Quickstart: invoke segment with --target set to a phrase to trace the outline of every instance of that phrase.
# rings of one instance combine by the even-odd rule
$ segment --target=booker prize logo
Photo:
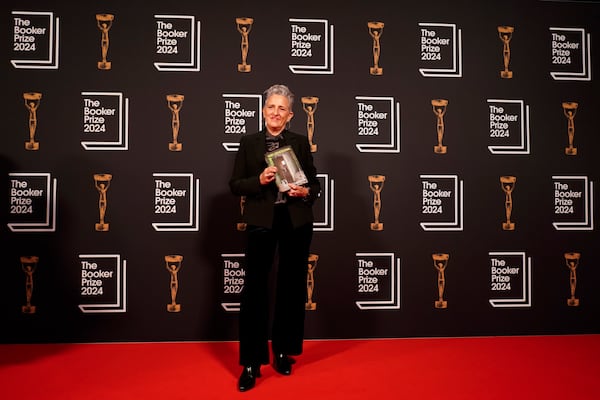
[[[489,123],[488,129],[490,144],[487,149],[493,154],[530,154],[529,105],[525,104],[524,100],[500,99],[488,99]]]
[[[384,23],[377,21],[369,21],[367,23],[368,31],[373,41],[372,49],[373,57],[373,66],[369,70],[370,74],[376,76],[383,75],[383,68],[379,67],[379,62],[381,51],[381,47],[380,40],[383,33]]]
[[[563,27],[550,27],[551,57],[551,66],[552,70],[550,74],[554,80],[568,80],[591,81],[591,50],[590,41],[591,37],[584,28],[572,27],[567,28]]]
[[[237,29],[241,36],[241,64],[238,64],[237,68],[238,72],[245,73],[251,72],[251,65],[247,63],[248,54],[249,50],[249,34],[252,28],[254,22],[254,18],[243,17],[239,17],[235,19]]]
[[[495,308],[512,308],[531,307],[532,301],[532,276],[531,257],[528,257],[525,252],[513,251],[507,252],[489,252],[490,280],[490,298],[489,303]]]
[[[9,208],[8,227],[13,232],[54,232],[56,228],[57,198],[57,179],[51,177],[51,173],[9,173]]]
[[[570,296],[567,300],[567,306],[577,307],[580,303],[579,299],[575,295],[576,291],[577,279],[576,270],[580,262],[581,254],[576,252],[568,252],[564,254],[564,258],[567,266],[569,270],[569,278]]]
[[[313,227],[315,231],[334,231],[335,223],[335,209],[334,205],[335,195],[335,190],[334,179],[329,177],[329,175],[324,173],[317,174],[317,178],[320,182],[321,186],[321,192],[318,200],[313,208],[314,218]]]
[[[81,271],[81,279],[80,294],[82,302],[78,308],[84,313],[121,313],[126,312],[126,260],[122,259],[120,254],[79,254],[80,262],[79,267]]]
[[[110,41],[109,40],[109,32],[113,24],[115,16],[111,14],[96,14],[96,21],[98,29],[101,31],[101,53],[102,59],[97,64],[98,69],[103,70],[110,70],[112,67],[112,63],[107,60],[108,53]]]
[[[314,311],[317,307],[317,303],[313,301],[313,297],[315,288],[315,279],[314,275],[319,255],[310,253],[308,258],[307,281],[307,301],[305,304],[305,310],[310,311]]]
[[[179,282],[178,273],[180,270],[182,265],[183,257],[182,255],[168,255],[164,257],[166,265],[165,266],[170,276],[170,286],[169,284],[171,301],[166,307],[168,312],[181,312],[181,305],[176,302],[176,298],[178,293],[179,287]]]
[[[82,92],[83,100],[83,111],[82,130],[84,139],[81,143],[85,150],[128,150],[128,135],[129,99],[123,96],[123,93],[117,92]]]
[[[245,270],[244,261],[245,253],[227,253],[221,255],[223,262],[223,300],[221,301],[221,305],[226,312],[235,312],[240,310],[240,295],[243,289],[245,281]]]
[[[594,186],[587,176],[576,176],[556,175],[552,177],[553,181],[554,199],[554,220],[553,225],[556,230],[563,231],[590,231],[594,230]]]
[[[503,50],[502,52],[504,69],[500,73],[501,78],[509,79],[513,77],[513,72],[509,70],[509,66],[511,53],[510,48],[510,42],[512,38],[514,31],[514,27],[510,26],[498,26],[497,29],[499,37],[503,44]]]
[[[362,142],[355,145],[359,152],[364,153],[400,153],[400,105],[391,97],[363,96],[355,96],[357,111],[357,131],[358,141]]]
[[[419,224],[424,231],[462,231],[464,219],[464,200],[463,196],[464,182],[456,175],[420,175],[422,192],[422,200],[421,213],[423,221]]]
[[[23,94],[25,105],[29,113],[28,128],[29,126],[29,141],[25,142],[25,150],[39,150],[39,142],[35,141],[35,136],[37,128],[38,122],[37,113],[37,109],[39,108],[42,96],[42,93],[36,92],[27,92]]]
[[[420,53],[421,67],[419,71],[423,77],[462,77],[462,44],[461,29],[457,28],[456,24],[446,23],[419,23],[420,31]]]
[[[182,72],[196,72],[200,71],[200,61],[201,47],[200,40],[201,24],[199,20],[197,23],[195,17],[191,15],[179,15],[161,14],[159,15],[154,15],[156,31],[155,53],[155,57],[154,67],[159,71],[163,72],[167,71]]]
[[[13,23],[12,30],[12,56],[11,63],[15,69],[59,69],[59,40],[60,26],[58,17],[54,18],[54,13],[50,12],[28,11],[12,11],[12,19]]]
[[[151,224],[156,231],[169,232],[182,232],[199,231],[199,226],[200,184],[199,179],[195,178],[192,173],[154,173],[154,222]]]
[[[95,225],[95,231],[102,232],[109,231],[109,223],[105,222],[105,218],[108,205],[107,195],[108,189],[112,180],[112,174],[94,174],[93,176],[95,188],[97,189],[99,196],[98,206],[99,214],[99,221]]]
[[[223,94],[224,104],[224,134],[226,139],[222,144],[226,151],[233,152],[238,151],[240,136],[248,132],[259,131],[263,128],[262,112],[263,104],[263,99],[261,94],[241,94]]]
[[[369,310],[400,309],[400,259],[395,257],[394,253],[356,253],[357,283],[357,294],[358,300],[354,302],[360,310]]]
[[[37,268],[39,260],[39,257],[35,256],[21,256],[20,259],[22,269],[25,274],[25,286],[26,304],[21,307],[22,313],[27,314],[34,314],[36,311],[36,306],[32,305],[32,300],[34,285],[34,274]]]
[[[443,309],[447,308],[447,301],[443,298],[446,284],[445,271],[448,264],[449,257],[449,253],[433,253],[432,256],[434,266],[437,271],[437,279],[438,299],[434,303],[434,307],[439,309]]]
[[[178,152],[182,150],[182,144],[178,142],[179,133],[180,129],[180,112],[183,105],[184,95],[178,94],[170,94],[166,95],[167,105],[171,112],[172,139],[172,142],[168,144],[168,149],[173,152]]]
[[[324,19],[306,19],[290,18],[290,60],[289,69],[295,74],[321,74],[332,75],[334,72],[334,26],[330,24],[328,20]]]

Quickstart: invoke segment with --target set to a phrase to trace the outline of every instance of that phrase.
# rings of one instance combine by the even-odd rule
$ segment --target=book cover
[[[289,184],[292,183],[298,185],[302,185],[308,182],[305,174],[291,146],[287,145],[268,153],[265,154],[265,160],[269,166],[274,166],[278,169],[275,178],[276,183],[280,191],[283,192],[290,190]]]

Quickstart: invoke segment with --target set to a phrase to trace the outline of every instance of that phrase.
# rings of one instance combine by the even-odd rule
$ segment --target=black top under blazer
[[[259,132],[242,136],[236,156],[232,174],[229,184],[232,193],[237,196],[245,196],[242,220],[248,224],[269,228],[273,225],[274,204],[277,197],[278,189],[274,181],[266,185],[261,185],[259,176],[267,166],[265,159],[266,145],[266,133],[264,129]],[[287,205],[293,226],[298,227],[314,221],[312,206],[315,200],[320,194],[321,189],[320,182],[317,178],[309,143],[306,136],[285,130],[281,133],[283,140],[282,145],[291,145],[308,180],[309,196],[305,198],[287,197]]]

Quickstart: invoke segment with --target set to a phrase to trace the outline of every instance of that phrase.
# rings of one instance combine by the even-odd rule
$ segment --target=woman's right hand
[[[275,176],[277,169],[275,166],[267,166],[259,176],[259,178],[261,185],[266,185],[272,182],[275,178]]]

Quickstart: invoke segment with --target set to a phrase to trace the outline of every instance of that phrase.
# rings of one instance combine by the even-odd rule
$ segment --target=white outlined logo
[[[240,311],[240,307],[239,296],[243,290],[245,273],[243,262],[244,262],[245,253],[224,253],[220,255],[223,259],[223,292],[224,296],[231,297],[230,301],[221,302],[221,305],[224,310],[228,312],[235,312]]]
[[[154,181],[154,215],[156,219],[161,220],[152,223],[153,228],[157,231],[162,232],[180,232],[199,231],[199,214],[200,196],[199,179],[194,179],[193,173],[153,173]]]
[[[400,107],[399,102],[395,102],[394,97],[360,96],[356,96],[357,106],[357,134],[361,140],[366,142],[356,144],[356,147],[360,153],[400,153]]]
[[[489,303],[495,308],[512,308],[531,307],[532,303],[532,266],[531,257],[527,257],[525,252],[511,251],[505,252],[489,252],[490,262],[490,290],[493,296],[489,299]]]
[[[554,214],[556,218],[561,220],[552,223],[553,227],[558,231],[590,231],[594,230],[594,207],[593,182],[586,176],[572,176],[556,175],[552,177],[553,181],[554,199]]]
[[[51,177],[51,173],[9,173],[10,191],[10,198],[9,202],[10,208],[9,213],[11,220],[7,225],[12,232],[54,232],[56,229],[57,195],[57,179]]]
[[[427,77],[462,77],[462,32],[455,24],[447,23],[419,23],[420,31],[420,59],[424,67],[418,69],[422,76]]]
[[[120,254],[80,254],[81,281],[80,294],[83,300],[85,299],[84,303],[79,305],[79,309],[84,313],[125,313],[127,308],[126,293],[126,260],[121,258]]]
[[[551,64],[556,70],[549,72],[553,79],[558,80],[568,80],[591,81],[591,35],[581,28],[550,27],[551,37]]]
[[[319,199],[316,204],[323,207],[315,210],[315,220],[313,224],[314,231],[334,231],[335,214],[334,201],[335,195],[334,184],[334,180],[329,178],[329,174],[316,174],[321,183],[321,194]]]
[[[240,135],[254,131],[260,131],[263,127],[263,116],[262,112],[263,104],[263,99],[261,94],[222,94],[224,101],[224,134],[227,136],[236,135]],[[237,142],[223,142],[222,144],[226,151],[231,152],[236,152],[239,148],[239,137]]]
[[[156,41],[155,54],[161,60],[154,63],[155,68],[160,72],[169,71],[196,72],[200,71],[200,64],[201,44],[200,40],[201,30],[201,25],[200,21],[196,22],[195,17],[190,15],[163,15],[159,14],[154,16],[156,20]]]
[[[324,19],[304,19],[290,18],[290,56],[292,61],[298,64],[290,64],[289,69],[295,74],[325,74],[332,75],[334,72],[334,26],[330,24],[328,20]]]
[[[464,182],[456,175],[420,175],[422,188],[422,201],[421,214],[434,220],[421,222],[420,225],[424,231],[462,231],[464,219],[464,203],[463,192]]]
[[[529,114],[529,105],[525,104],[524,100],[494,99],[487,99],[489,115],[488,136],[494,144],[487,147],[492,154],[530,154],[530,137]]]
[[[96,140],[85,140],[81,141],[82,147],[86,150],[128,150],[128,135],[129,99],[123,96],[122,92],[82,92],[83,100],[82,135],[97,138]]]
[[[400,258],[396,258],[394,253],[356,253],[357,280],[358,284],[357,291],[364,298],[355,302],[355,303],[360,310],[369,310],[400,309],[401,288],[400,281]]]
[[[59,38],[60,26],[58,17],[55,18],[53,12],[13,11],[13,53],[15,57],[20,57],[11,60],[11,64],[18,69],[59,69]]]

